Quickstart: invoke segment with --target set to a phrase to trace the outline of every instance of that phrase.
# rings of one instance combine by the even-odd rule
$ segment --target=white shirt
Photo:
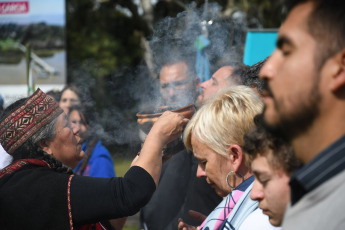
[[[254,230],[252,229],[261,230],[279,230],[282,228],[280,227],[275,227],[270,224],[268,216],[263,214],[262,210],[258,208],[253,212],[244,220],[239,229],[240,230]]]
[[[13,157],[6,152],[1,145],[0,143],[0,169],[3,169],[4,168],[12,162],[13,158]]]

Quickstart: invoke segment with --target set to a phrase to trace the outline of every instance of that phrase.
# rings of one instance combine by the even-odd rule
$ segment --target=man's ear
[[[242,149],[239,145],[233,144],[234,145],[230,145],[227,151],[227,153],[232,161],[232,164],[234,168],[234,171],[238,171],[241,164],[244,156],[243,155]]]
[[[53,155],[53,153],[51,149],[48,141],[39,141],[37,144],[43,151],[51,155]]]
[[[331,65],[332,67],[331,72],[332,70],[332,80],[330,86],[331,91],[335,92],[339,90],[341,88],[345,87],[345,49],[342,50],[331,59],[332,63]]]

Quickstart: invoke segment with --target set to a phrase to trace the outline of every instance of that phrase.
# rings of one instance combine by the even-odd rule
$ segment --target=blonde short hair
[[[258,96],[250,87],[240,85],[242,86],[238,86],[230,87],[218,92],[214,97],[209,100],[197,111],[189,122],[184,132],[183,140],[186,148],[192,151],[191,138],[192,135],[199,139],[204,144],[220,155],[227,156],[226,152],[230,145],[236,144],[242,147],[244,144],[243,136],[255,125],[253,119],[256,114],[262,112],[263,104]]]

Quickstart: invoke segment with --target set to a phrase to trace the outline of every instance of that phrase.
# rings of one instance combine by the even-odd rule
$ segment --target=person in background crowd
[[[290,189],[289,184],[290,176],[301,164],[294,154],[291,145],[281,138],[274,136],[263,127],[262,121],[262,117],[259,115],[255,117],[256,127],[249,131],[244,137],[244,144],[243,149],[249,156],[252,171],[255,176],[253,187],[250,195],[251,199],[259,201],[259,206],[263,213],[269,216],[270,223],[274,226],[281,226],[286,207],[290,201]],[[251,226],[255,229],[256,223],[253,222]]]
[[[97,125],[97,117],[92,105],[88,104],[81,105],[75,105],[70,108],[68,116],[72,128],[76,127],[79,131],[79,134],[82,140],[82,149],[86,155],[84,157],[73,170],[76,174],[84,176],[100,177],[105,178],[115,177],[116,173],[113,162],[112,158],[109,152],[106,148],[102,143],[98,136],[97,131],[102,129],[98,123]],[[122,229],[126,221],[126,217],[122,218],[109,220],[110,224],[116,229]]]
[[[158,183],[162,162],[162,148],[169,142],[179,137],[188,120],[178,113],[166,112],[157,120],[147,137],[140,154],[133,161],[131,167],[123,178],[97,178],[74,175],[71,169],[77,165],[84,153],[81,149],[81,142],[78,129],[71,127],[66,115],[55,100],[38,89],[32,96],[18,100],[6,108],[0,117],[0,142],[6,151],[13,156],[13,162],[8,166],[0,171],[0,228],[7,229],[107,229],[100,221],[132,215],[148,202]]]
[[[164,66],[160,69],[159,76],[160,88],[160,92],[162,96],[164,105],[176,108],[182,107],[190,104],[194,103],[199,93],[200,81],[195,72],[193,68],[189,66],[188,61],[180,58],[173,58],[166,62]]]
[[[91,105],[85,104],[81,105],[75,105],[69,108],[69,120],[71,123],[72,129],[75,125],[79,129],[79,133],[82,140],[82,149],[85,153],[85,157],[80,161],[74,171],[79,175],[87,176],[108,178],[116,176],[113,161],[109,152],[103,145],[97,134],[97,130],[103,130],[97,122],[96,113]]]
[[[60,107],[61,107],[66,114],[68,114],[69,110],[69,108],[73,105],[75,105],[80,104],[83,96],[81,91],[77,86],[72,84],[73,85],[67,85],[61,92],[61,96],[59,102]]]
[[[277,47],[261,69],[260,75],[267,85],[264,91],[264,97],[265,109],[263,114],[266,125],[277,135],[281,135],[290,142],[297,157],[304,166],[293,173],[290,180],[291,194],[291,203],[285,213],[282,228],[288,230],[311,229],[315,230],[324,229],[331,230],[345,229],[345,220],[343,212],[345,204],[344,192],[345,188],[345,72],[345,0],[293,0],[288,7],[288,16],[280,28],[278,36]]]
[[[242,84],[241,75],[242,75],[244,71],[243,65],[237,66],[239,65],[233,66],[227,65],[229,66],[224,66],[220,68],[212,75],[211,79],[208,80],[200,84],[201,88],[201,92],[198,97],[196,101],[196,106],[199,107],[203,105],[206,101],[207,100],[213,96],[214,96],[217,91],[226,87],[239,85]]]
[[[160,182],[156,191],[147,205],[141,210],[140,217],[140,229],[151,230],[177,230],[178,218],[182,217],[191,223],[196,225],[201,224],[202,221],[194,219],[189,215],[189,210],[193,210],[203,213],[208,213],[212,211],[221,200],[221,199],[207,183],[202,179],[195,176],[197,165],[197,160],[185,148],[181,139],[180,139],[177,145],[166,148],[166,152],[170,152],[171,156],[163,165]],[[183,59],[174,59],[168,62],[161,68],[160,75],[160,88],[166,105],[175,107],[188,105],[194,103],[199,89],[199,81],[192,72],[193,67],[188,67],[188,62]]]
[[[52,96],[55,100],[59,102],[61,97],[61,91],[57,89],[53,89],[48,91],[47,90],[46,94]]]
[[[248,164],[248,158],[240,147],[244,145],[243,136],[250,128],[254,127],[254,116],[262,111],[262,103],[257,95],[251,88],[244,86],[234,86],[218,92],[216,96],[207,101],[194,115],[188,124],[185,130],[183,139],[187,148],[192,151],[195,156],[199,161],[197,173],[197,177],[204,178],[211,187],[216,191],[219,196],[224,197],[223,201],[208,216],[200,227],[200,229],[239,229],[242,224],[251,213],[258,209],[258,201],[252,201],[249,197],[254,178]],[[262,215],[255,220],[257,224],[257,229],[265,229],[271,227],[266,216]],[[197,228],[187,224],[183,219],[180,218],[178,228],[180,230]]]

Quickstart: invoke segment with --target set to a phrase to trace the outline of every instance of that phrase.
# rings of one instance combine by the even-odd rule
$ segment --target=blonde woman
[[[250,192],[254,179],[254,177],[248,165],[248,158],[245,154],[242,149],[244,142],[243,137],[254,125],[254,116],[262,111],[263,106],[261,100],[251,88],[244,86],[234,86],[226,89],[218,93],[197,111],[186,127],[184,134],[184,142],[187,148],[192,151],[199,162],[197,173],[197,177],[201,177],[205,178],[208,184],[215,189],[218,195],[224,197],[223,201],[208,216],[198,229],[239,229],[244,220],[252,213],[258,209],[258,202],[250,200]],[[262,214],[257,217],[258,223],[258,229],[267,229],[263,226],[270,226],[267,218]],[[180,220],[179,225],[179,229],[197,229]]]

